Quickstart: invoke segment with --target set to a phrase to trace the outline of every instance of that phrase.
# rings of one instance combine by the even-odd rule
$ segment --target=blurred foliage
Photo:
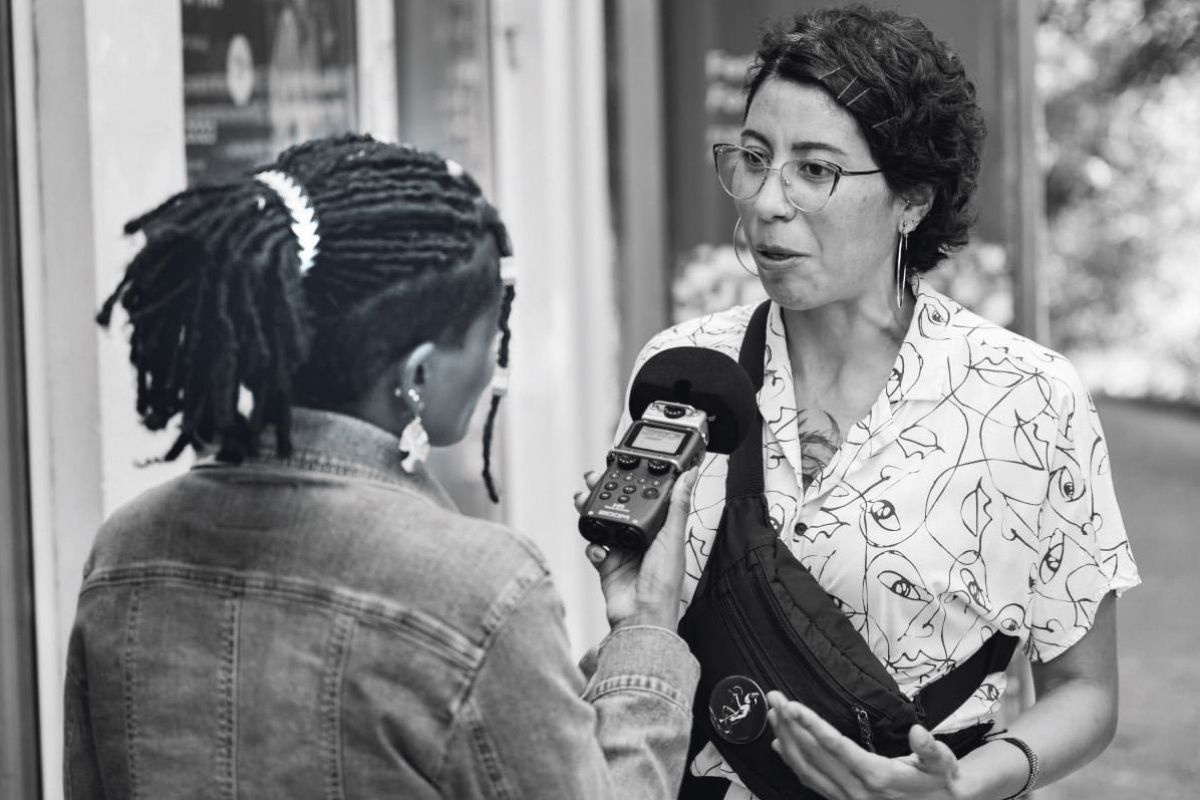
[[[1092,387],[1114,394],[1200,399],[1200,162],[1196,133],[1200,128],[1200,3],[1195,0],[1040,0],[1038,87],[1044,99],[1046,200],[1049,233],[1047,275],[1050,295],[1052,346],[1069,354]]]

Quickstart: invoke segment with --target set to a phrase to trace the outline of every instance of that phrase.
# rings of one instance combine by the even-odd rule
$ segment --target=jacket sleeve
[[[77,627],[73,631],[69,642],[64,697],[64,758],[63,765],[64,795],[67,800],[102,800],[105,796],[101,782],[88,709],[88,696],[85,657],[81,630]]]
[[[446,796],[502,798],[608,798],[660,800],[677,794],[682,775],[691,724],[691,703],[698,677],[698,665],[683,642],[674,632],[651,626],[630,626],[611,633],[598,648],[595,672],[587,683],[570,655],[561,604],[548,576],[535,584],[496,633],[472,689],[459,710],[443,773],[443,791]]]

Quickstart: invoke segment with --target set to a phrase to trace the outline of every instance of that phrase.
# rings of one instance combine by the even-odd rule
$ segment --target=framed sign
[[[356,27],[355,2],[325,0],[182,0],[185,138],[188,182],[229,179],[270,161],[282,149],[306,139],[354,130],[357,123]]]

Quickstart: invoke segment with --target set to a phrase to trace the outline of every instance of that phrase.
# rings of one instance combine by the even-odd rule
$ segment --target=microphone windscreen
[[[647,360],[635,376],[629,398],[629,410],[633,420],[639,420],[651,402],[662,401],[683,403],[703,410],[709,415],[709,437],[708,452],[728,454],[735,450],[744,438],[757,413],[756,394],[749,377],[737,361],[717,351],[699,347],[678,347],[661,351]]]

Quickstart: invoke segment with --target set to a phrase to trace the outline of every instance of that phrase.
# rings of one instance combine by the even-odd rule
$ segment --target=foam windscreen
[[[629,398],[629,411],[634,420],[640,419],[648,406],[656,400],[683,403],[704,410],[709,416],[709,438],[708,452],[729,454],[741,443],[757,412],[755,391],[749,377],[737,361],[717,351],[698,347],[678,347],[661,351],[647,360],[635,376]]]

